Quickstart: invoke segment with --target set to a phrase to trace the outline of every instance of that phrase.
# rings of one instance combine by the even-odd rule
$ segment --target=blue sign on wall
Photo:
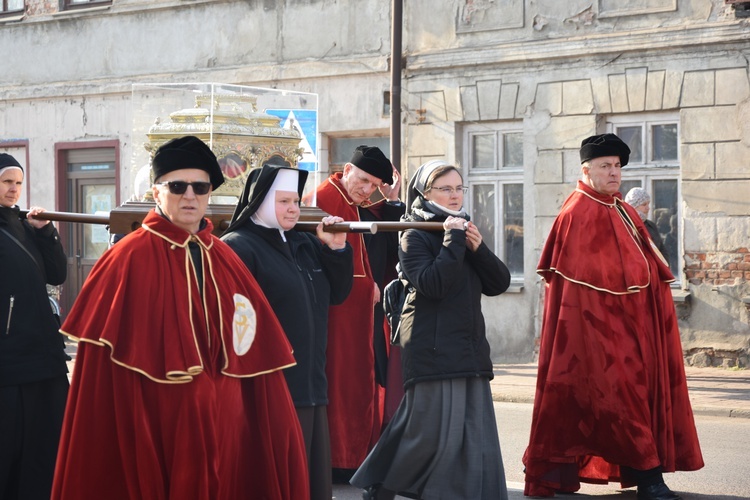
[[[317,110],[289,109],[266,109],[265,113],[281,118],[280,126],[285,129],[292,128],[296,129],[301,135],[300,147],[304,149],[303,156],[298,165],[300,169],[311,171],[317,171],[319,167],[317,149]]]

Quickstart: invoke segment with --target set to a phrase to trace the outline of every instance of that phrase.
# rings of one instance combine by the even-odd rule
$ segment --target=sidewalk
[[[750,369],[735,370],[720,368],[703,368],[685,367],[691,404],[695,414],[741,418],[750,418]],[[495,378],[490,382],[494,401],[533,404],[538,366],[534,363],[526,364],[494,364]],[[68,341],[66,350],[74,359],[68,362],[70,372],[72,376],[77,344]]]
[[[750,418],[750,370],[732,370],[721,368],[702,368],[686,367],[688,388],[694,414],[729,417]],[[536,381],[537,365],[533,364],[494,364],[495,378],[490,382],[494,401],[533,403]]]

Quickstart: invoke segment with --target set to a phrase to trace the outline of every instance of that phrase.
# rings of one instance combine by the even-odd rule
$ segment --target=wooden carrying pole
[[[109,215],[105,215],[85,214],[64,212],[48,211],[38,214],[35,218],[43,220],[66,222],[72,222],[107,225],[110,223],[110,219]],[[25,218],[28,213],[28,210],[21,210],[20,214]]]
[[[323,227],[326,232],[343,232],[362,233],[393,232],[409,229],[419,229],[427,231],[443,231],[443,225],[439,222],[399,222],[376,221],[372,222],[342,222]],[[38,219],[54,221],[110,225],[110,215],[100,215],[50,211],[46,211],[36,215]],[[299,221],[294,229],[298,231],[309,232],[315,232],[319,221],[308,221]],[[228,221],[222,221],[223,225],[222,232],[228,225]],[[23,209],[20,214],[24,216],[29,212]]]
[[[419,229],[427,231],[443,231],[443,224],[439,222],[399,222],[378,221],[374,222],[347,222],[335,223],[328,226],[324,226],[324,231],[329,232],[344,232],[365,233],[392,232],[403,231],[407,229]],[[309,232],[315,232],[318,222],[298,222],[294,230]]]

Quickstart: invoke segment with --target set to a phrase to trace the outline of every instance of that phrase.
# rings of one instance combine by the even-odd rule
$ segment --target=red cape
[[[194,237],[152,211],[139,229],[108,250],[95,265],[60,331],[80,340],[60,444],[52,498],[83,499],[151,498],[233,499],[243,496],[274,499],[308,498],[307,466],[300,427],[281,369],[294,364],[289,343],[257,283],[231,249],[213,235],[211,222]],[[203,269],[203,294],[199,290],[187,244],[196,240],[201,250]]]
[[[703,463],[688,394],[676,314],[668,282],[674,279],[635,210],[616,197],[601,195],[579,181],[577,190],[565,201],[545,244],[537,271],[547,281],[538,373],[530,442],[523,459],[526,469],[526,495],[549,496],[556,491],[577,491],[580,481],[598,483],[617,481],[632,487],[620,474],[619,465],[645,470],[662,465],[665,472],[700,469]]]
[[[379,435],[381,426],[382,412],[379,407],[382,403],[376,390],[374,369],[373,334],[373,315],[374,283],[362,234],[348,233],[347,240],[353,248],[354,264],[354,277],[352,289],[346,301],[329,309],[329,319],[326,373],[328,381],[329,395],[328,415],[331,443],[332,467],[350,469],[359,467]],[[360,221],[358,209],[340,183],[341,173],[336,173],[319,185],[316,191],[317,206],[329,214],[339,216],[348,221]],[[309,194],[305,201],[310,203]]]

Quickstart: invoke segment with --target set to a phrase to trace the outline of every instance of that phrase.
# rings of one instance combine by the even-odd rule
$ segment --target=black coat
[[[363,237],[373,279],[382,292],[384,288],[396,275],[395,267],[398,260],[398,234],[394,232],[379,232],[375,234],[365,233]],[[381,292],[381,301],[374,305],[373,344],[375,363],[375,380],[385,388],[387,379],[388,351],[383,325],[384,315],[382,296]],[[405,211],[405,205],[401,203],[384,202],[377,214],[366,208],[358,207],[358,212],[361,220],[374,222],[381,221],[399,221]]]
[[[59,324],[52,311],[45,284],[58,285],[65,281],[67,270],[67,261],[57,231],[51,223],[38,230],[26,222],[20,220],[16,209],[0,207],[0,227],[8,232],[25,247],[28,253],[21,248],[4,232],[0,230],[0,386],[17,385],[49,379],[67,373],[66,357],[63,338],[59,331]],[[11,295],[14,299],[11,313]]]
[[[286,232],[287,244],[282,241],[279,230],[258,226],[248,219],[243,225],[226,234],[222,238],[240,257],[258,282],[277,316],[293,348],[297,365],[284,371],[294,405],[300,407],[328,404],[327,381],[325,371],[329,306],[342,303],[350,292],[353,278],[352,249],[348,244],[343,251],[335,251],[322,244],[313,234],[290,231]]]
[[[663,240],[659,231],[655,223],[648,219],[644,219],[643,221],[649,233],[657,248],[662,254],[665,259],[670,263],[670,258]]]
[[[510,285],[510,272],[483,242],[475,253],[466,248],[466,236],[464,230],[451,230],[443,232],[433,232],[411,229],[404,232],[400,241],[399,260],[402,272],[414,288],[407,296],[400,322],[403,374],[405,388],[420,381],[472,377],[493,378],[492,364],[481,306],[481,295],[495,296],[503,293]],[[424,215],[412,213],[408,219],[419,221],[426,220]],[[445,217],[435,216],[429,220],[443,222]]]

